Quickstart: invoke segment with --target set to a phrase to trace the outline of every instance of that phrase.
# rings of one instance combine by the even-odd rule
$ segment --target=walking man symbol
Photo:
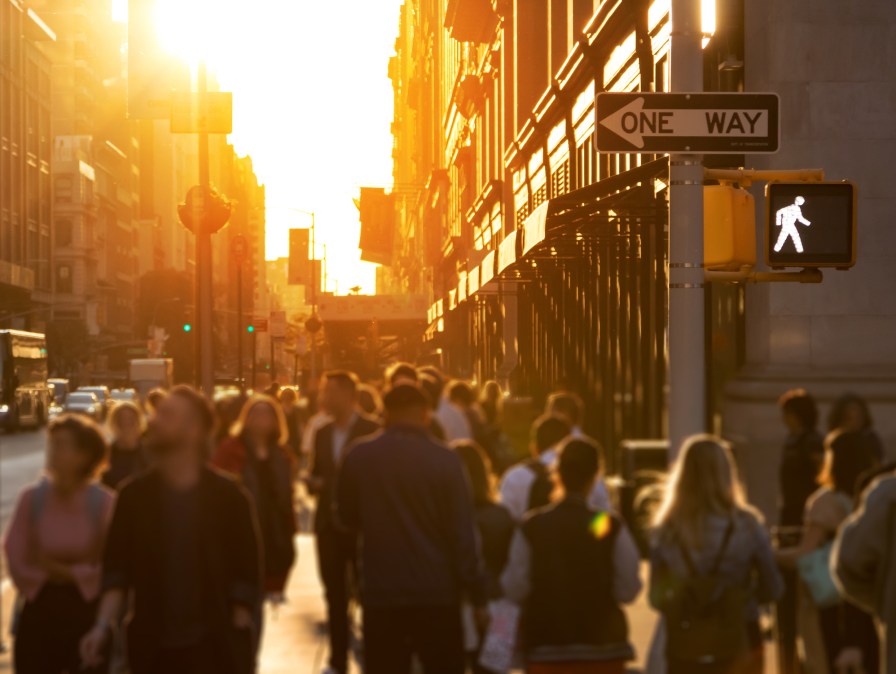
[[[803,253],[803,245],[795,223],[799,222],[808,227],[812,223],[803,217],[801,210],[801,206],[805,204],[805,198],[801,196],[797,196],[792,204],[780,209],[776,213],[776,226],[782,228],[779,236],[774,248],[774,252],[780,252],[789,237],[791,238],[797,253]]]

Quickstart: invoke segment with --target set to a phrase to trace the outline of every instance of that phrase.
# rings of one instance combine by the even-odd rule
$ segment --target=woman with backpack
[[[652,605],[663,614],[666,633],[666,657],[668,674],[737,674],[763,671],[763,646],[759,623],[759,605],[776,601],[783,591],[783,583],[776,566],[770,540],[758,514],[746,505],[740,491],[735,466],[727,443],[713,436],[699,435],[686,440],[670,479],[665,501],[659,512],[651,557],[650,600]]]
[[[18,500],[5,541],[9,572],[19,597],[14,626],[16,636],[14,650],[15,671],[19,674],[61,674],[65,672],[84,672],[98,674],[105,671],[105,667],[83,668],[79,652],[80,639],[93,627],[100,592],[102,555],[115,496],[97,483],[96,478],[107,457],[108,447],[99,428],[93,422],[81,417],[63,414],[50,424],[45,477],[36,484],[25,489]]]
[[[252,497],[259,525],[263,548],[265,590],[269,600],[278,603],[283,602],[283,594],[295,557],[294,536],[296,532],[296,519],[293,500],[293,470],[288,448],[289,433],[281,406],[273,398],[263,395],[255,395],[245,402],[227,438],[219,445],[212,459],[214,466],[238,477]]]
[[[799,599],[799,630],[806,656],[805,670],[813,674],[817,672],[823,674],[844,671],[879,672],[880,653],[876,630],[871,616],[842,599],[832,578],[830,560],[833,543],[841,524],[852,514],[856,492],[864,475],[878,466],[878,447],[873,437],[862,430],[829,434],[825,442],[825,462],[819,480],[820,487],[809,499],[806,505],[803,534],[799,545],[778,551],[778,558],[783,567],[796,568],[801,580]]]

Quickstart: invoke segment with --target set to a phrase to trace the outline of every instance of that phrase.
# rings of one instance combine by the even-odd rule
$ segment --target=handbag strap
[[[735,526],[734,519],[730,518],[724,534],[722,542],[711,567],[708,575],[713,575],[717,574],[728,548],[734,532]],[[681,551],[684,562],[687,567],[690,574],[694,576],[701,575],[699,572],[687,546],[680,535],[676,534],[676,541]]]

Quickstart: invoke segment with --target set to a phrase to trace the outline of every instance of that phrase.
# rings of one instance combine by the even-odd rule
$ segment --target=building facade
[[[540,401],[552,390],[563,388],[581,393],[589,410],[586,430],[606,446],[612,468],[622,440],[666,436],[666,407],[668,216],[668,160],[665,156],[597,154],[594,141],[595,95],[604,91],[667,91],[670,87],[670,1],[637,2],[577,0],[450,0],[407,0],[402,7],[396,51],[389,68],[395,95],[393,160],[397,240],[393,264],[379,276],[383,288],[432,293],[424,355],[453,373],[483,381],[496,377],[514,394]],[[845,15],[851,51],[826,50],[814,31],[838,31],[840,3],[745,3],[740,0],[706,0],[704,9],[714,9],[715,25],[704,25],[704,91],[773,91],[782,94],[782,152],[770,158],[730,156],[706,158],[709,166],[792,168],[825,167],[832,178],[851,178],[861,186],[859,264],[854,271],[829,274],[821,286],[707,284],[707,428],[725,432],[735,441],[753,498],[771,515],[776,497],[773,475],[783,434],[774,402],[789,385],[808,385],[826,403],[845,388],[869,394],[876,410],[893,404],[892,291],[896,284],[892,267],[883,263],[888,240],[884,214],[892,204],[884,184],[886,153],[892,143],[891,125],[876,124],[877,114],[892,114],[892,50],[885,45],[896,7],[882,0],[851,9]],[[861,100],[859,125],[850,126],[847,108]],[[869,42],[859,37],[871,26]]]
[[[51,103],[51,65],[48,52],[56,36],[40,14],[19,0],[1,0],[0,5],[0,319],[5,326],[38,329],[46,324],[45,310],[35,311],[36,307],[46,307],[50,300],[52,285],[52,257],[51,232],[53,205],[51,196],[52,134],[50,111]]]

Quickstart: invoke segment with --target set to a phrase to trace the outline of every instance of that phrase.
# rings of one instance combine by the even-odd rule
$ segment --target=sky
[[[359,284],[367,294],[375,291],[375,265],[361,262],[357,246],[359,231],[358,213],[353,201],[361,185],[386,186],[391,185],[391,153],[392,89],[387,74],[388,58],[394,53],[400,0],[158,0],[158,22],[163,42],[173,51],[193,62],[202,53],[224,89],[234,92],[233,133],[230,138],[238,153],[252,156],[256,173],[267,190],[267,258],[286,256],[289,227],[309,227],[311,217],[291,209],[316,213],[317,258],[327,253],[328,289],[343,294]],[[114,0],[116,15],[126,14],[126,0]],[[204,17],[213,17],[206,30],[194,31]]]

